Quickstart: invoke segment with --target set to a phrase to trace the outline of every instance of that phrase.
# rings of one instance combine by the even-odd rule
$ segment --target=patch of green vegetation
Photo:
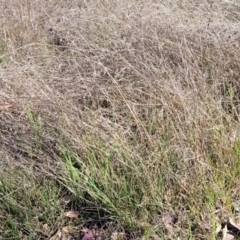
[[[7,50],[7,48],[6,44],[0,42],[0,64],[4,64],[2,63],[6,62],[7,58],[6,54]]]
[[[29,174],[22,170],[11,169],[8,165],[8,169],[1,171],[0,180],[0,220],[4,227],[5,231],[1,232],[1,239],[35,239],[44,234],[43,229],[44,224],[55,226],[57,218],[60,216],[61,210],[59,200],[60,195],[59,190],[55,181],[47,179],[38,180],[31,174]]]
[[[77,196],[83,199],[83,201],[90,201],[95,203],[96,207],[102,209],[113,218],[120,220],[123,224],[129,228],[141,228],[146,239],[157,230],[153,228],[150,223],[156,217],[158,210],[165,208],[164,199],[164,193],[171,181],[172,175],[172,171],[175,171],[174,162],[172,161],[173,166],[162,166],[161,161],[169,162],[169,158],[165,159],[158,158],[159,156],[150,159],[137,153],[133,154],[131,149],[122,151],[122,147],[116,144],[106,147],[103,142],[95,137],[94,143],[92,140],[84,159],[69,150],[62,150],[63,161],[66,165],[66,174],[62,180],[67,188]],[[172,188],[175,189],[176,193],[181,191],[178,186],[178,183],[172,183]]]
[[[40,149],[41,149],[42,143],[41,136],[41,132],[43,128],[43,122],[41,120],[40,116],[33,110],[29,108],[26,113],[28,119],[30,123],[31,131],[34,137],[34,147]]]

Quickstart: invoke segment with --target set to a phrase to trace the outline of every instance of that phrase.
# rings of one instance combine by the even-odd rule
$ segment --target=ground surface
[[[240,1],[207,0],[155,1],[132,0],[128,1],[26,0],[2,0],[0,6],[0,216],[0,239],[83,239],[217,239],[216,229],[226,228],[226,223],[239,215],[240,201],[240,136],[240,81],[239,77],[240,61]],[[220,236],[223,240],[227,235],[220,232]]]

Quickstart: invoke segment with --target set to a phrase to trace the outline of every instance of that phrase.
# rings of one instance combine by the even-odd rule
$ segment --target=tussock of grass
[[[59,229],[71,223],[80,229],[89,220],[111,219],[112,226],[106,232],[105,238],[110,238],[111,232],[124,228],[129,239],[143,238],[148,239],[215,239],[214,232],[217,224],[227,217],[236,215],[239,203],[240,140],[239,135],[239,93],[240,89],[239,74],[239,5],[237,1],[196,2],[192,1],[164,1],[160,3],[139,1],[104,2],[92,1],[51,1],[3,1],[1,6],[0,73],[0,128],[1,135],[0,164],[0,232],[4,239],[49,239]],[[64,219],[63,212],[69,209],[80,209],[81,216],[75,221]],[[68,193],[75,195],[76,200],[64,207],[60,205],[60,198]],[[163,219],[173,219],[170,225]],[[6,108],[2,107],[7,103],[11,106]]]

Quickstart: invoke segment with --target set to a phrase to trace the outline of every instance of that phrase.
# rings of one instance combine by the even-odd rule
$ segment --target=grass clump
[[[240,140],[239,135],[239,63],[238,2],[218,2],[210,4],[207,0],[197,4],[193,1],[160,2],[128,1],[102,3],[94,1],[85,2],[53,0],[31,2],[17,1],[13,4],[3,1],[1,26],[2,38],[0,42],[0,173],[0,232],[3,239],[50,239],[65,234],[65,239],[82,239],[78,231],[88,229],[91,233],[103,239],[122,237],[129,239],[216,239],[216,228],[225,222],[227,218],[239,217]]]

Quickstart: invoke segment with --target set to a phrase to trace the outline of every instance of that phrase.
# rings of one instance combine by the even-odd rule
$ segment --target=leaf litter
[[[221,236],[221,240],[235,240],[239,239],[240,233],[240,217],[236,218],[236,223],[232,218],[228,218],[228,219],[217,226],[216,234],[219,236]]]
[[[69,211],[64,214],[65,217],[72,218],[78,218],[79,214],[79,212],[74,210],[71,210]]]

